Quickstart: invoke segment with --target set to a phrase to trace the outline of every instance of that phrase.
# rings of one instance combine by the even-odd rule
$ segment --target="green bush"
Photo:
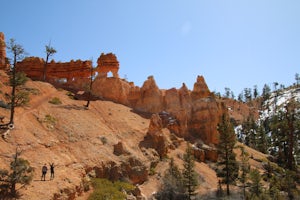
[[[49,102],[49,103],[56,105],[58,105],[62,104],[61,100],[57,97],[52,98]]]
[[[75,100],[73,99],[75,99],[74,95],[75,96],[72,92],[68,91],[67,91],[66,95],[71,99]]]
[[[108,199],[113,200],[122,200],[126,199],[126,194],[123,193],[123,191],[129,192],[133,190],[134,188],[134,186],[128,183],[117,181],[113,183],[110,181],[106,179],[99,179],[97,178],[92,180],[92,184],[94,189],[93,193],[89,196],[88,200],[104,200]]]

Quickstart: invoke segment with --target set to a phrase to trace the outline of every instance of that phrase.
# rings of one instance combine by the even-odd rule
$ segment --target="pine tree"
[[[182,173],[174,162],[174,159],[172,158],[169,163],[169,167],[164,176],[162,186],[155,196],[157,200],[163,200],[167,199],[172,200],[177,200],[187,199],[187,195],[185,193],[185,189],[184,187]]]
[[[292,99],[286,105],[283,110],[279,110],[275,115],[270,118],[270,128],[272,132],[271,137],[272,135],[272,154],[277,158],[279,166],[286,167],[290,170],[296,170],[296,162],[295,157],[297,158],[299,151],[299,145],[298,141],[299,141],[300,118],[300,114],[299,110],[300,106],[299,103]]]
[[[266,83],[263,88],[262,93],[263,101],[267,100],[267,98],[268,100],[271,94],[271,90],[270,85],[269,87]]]
[[[241,156],[240,166],[240,170],[241,172],[239,176],[239,181],[240,181],[242,185],[244,200],[246,197],[246,189],[248,181],[248,174],[250,171],[249,159],[249,155],[248,153],[243,146],[240,146],[241,153],[240,158]]]
[[[257,140],[256,144],[255,149],[261,152],[266,154],[269,146],[269,142],[267,138],[266,132],[264,126],[260,125],[261,126],[258,126],[256,134],[257,136],[256,135]]]
[[[10,39],[10,41],[8,45],[7,46],[8,50],[12,53],[13,59],[13,63],[11,69],[12,69],[11,84],[12,88],[11,97],[11,108],[10,119],[9,124],[14,124],[14,115],[16,96],[16,88],[18,85],[17,78],[16,65],[17,61],[21,59],[25,53],[24,48],[20,45],[16,43],[14,39]]]
[[[218,147],[217,145],[218,151],[218,159],[217,164],[220,168],[217,172],[217,176],[221,178],[224,184],[225,182],[226,186],[226,192],[229,197],[230,193],[229,185],[235,182],[235,181],[238,176],[238,164],[236,160],[236,156],[234,152],[233,151],[235,147],[236,142],[236,138],[234,130],[232,125],[230,122],[229,118],[225,114],[223,115],[222,116],[221,122],[218,126],[218,129],[220,137]]]
[[[258,170],[256,169],[254,169],[250,171],[250,177],[249,175],[250,181],[250,187],[249,191],[250,191],[251,196],[250,200],[251,199],[255,197],[259,197],[261,195],[262,191],[261,175],[260,174]]]
[[[195,196],[195,191],[198,185],[198,181],[197,174],[194,169],[195,165],[194,157],[193,155],[191,146],[188,144],[186,149],[186,153],[184,155],[184,163],[183,175],[184,185],[186,189],[188,195],[188,199],[190,200],[192,196]]]
[[[19,184],[23,187],[26,185],[28,185],[31,181],[33,177],[33,169],[30,165],[28,161],[19,157],[21,153],[17,149],[16,152],[13,156],[13,160],[10,164],[10,171],[0,169],[0,196],[3,197],[9,196],[12,197],[17,197],[18,195],[17,188],[16,190],[16,185]]]

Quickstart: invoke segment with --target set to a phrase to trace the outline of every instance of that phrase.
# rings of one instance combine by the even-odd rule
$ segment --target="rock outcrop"
[[[148,171],[147,166],[145,166],[138,158],[131,156],[127,156],[121,163],[117,163],[113,161],[111,161],[106,163],[102,163],[102,166],[97,166],[92,169],[88,169],[86,173],[91,173],[92,170],[96,171],[95,172],[95,177],[100,178],[105,178],[111,180],[111,181],[124,180],[126,179],[131,181],[131,183],[136,184],[140,184],[148,180]]]
[[[163,105],[163,98],[161,90],[158,87],[155,81],[153,76],[149,76],[147,80],[144,83],[140,90],[140,94],[136,104],[133,108],[137,110],[143,112],[157,113],[163,110],[164,110]]]
[[[110,72],[113,74],[113,77],[118,78],[119,78],[118,72],[119,68],[119,63],[116,56],[114,54],[110,53],[106,54],[102,53],[98,59],[97,62],[98,66],[97,66],[96,70],[99,74],[100,77],[107,77],[107,73]]]
[[[159,155],[161,159],[165,157],[167,155],[168,151],[168,143],[166,138],[163,133],[162,128],[163,130],[163,124],[162,120],[158,114],[153,114],[151,118],[150,123],[147,134],[142,142],[140,143],[140,147],[151,148],[155,149]]]
[[[0,34],[0,70],[6,70],[8,66],[7,67],[6,58],[6,48],[4,35],[1,31]]]
[[[56,62],[53,60],[47,64],[45,77],[47,82],[54,84],[65,84],[74,88],[84,87],[85,84],[87,84],[91,75],[92,61],[83,61],[79,60],[75,61],[71,60],[70,62]],[[43,76],[44,72],[45,62],[42,58],[34,57],[28,57],[21,61],[17,63],[17,68],[16,66],[17,71],[25,72],[27,76],[34,80],[43,80]]]
[[[208,88],[202,76],[198,76],[197,81],[194,85],[194,89],[191,93],[191,100],[192,104],[190,120],[189,121],[189,134],[195,138],[199,138],[207,144],[218,144],[218,132],[216,128],[221,116],[224,111],[223,106],[217,102],[213,95],[209,92]]]

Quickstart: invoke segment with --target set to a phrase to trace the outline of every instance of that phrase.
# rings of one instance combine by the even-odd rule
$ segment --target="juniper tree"
[[[222,117],[221,121],[218,125],[219,137],[219,143],[217,146],[218,154],[218,158],[217,165],[220,167],[217,171],[217,176],[222,179],[222,182],[226,184],[226,192],[229,197],[230,194],[230,190],[229,185],[235,182],[235,181],[238,176],[238,164],[236,160],[236,155],[233,151],[235,147],[236,142],[236,138],[234,130],[232,125],[227,115],[223,114]]]

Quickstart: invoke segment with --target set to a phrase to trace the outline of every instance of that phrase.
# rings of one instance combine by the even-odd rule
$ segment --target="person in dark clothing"
[[[55,167],[53,162],[52,164],[50,163],[49,162],[50,168],[50,180],[53,180],[54,178],[54,167]]]
[[[42,173],[41,180],[45,181],[46,174],[48,169],[46,164],[44,164],[44,166],[42,168]]]

